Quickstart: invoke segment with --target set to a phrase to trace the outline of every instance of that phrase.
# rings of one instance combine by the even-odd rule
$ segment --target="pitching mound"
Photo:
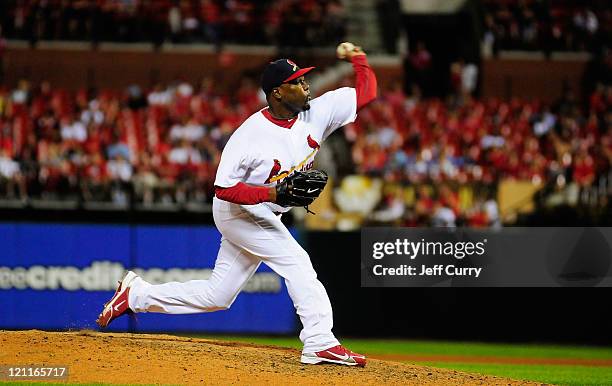
[[[90,332],[0,331],[0,364],[15,365],[69,365],[69,383],[98,382],[128,384],[250,384],[277,384],[294,385],[341,384],[346,385],[419,384],[443,385],[472,384],[493,385],[526,384],[502,378],[468,374],[450,370],[437,369],[389,361],[369,360],[367,367],[360,368],[331,365],[303,365],[299,363],[299,350],[269,346],[159,335],[151,335]]]

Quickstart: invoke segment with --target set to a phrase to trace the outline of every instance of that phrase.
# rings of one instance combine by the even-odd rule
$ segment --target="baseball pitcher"
[[[216,189],[213,204],[214,222],[223,236],[213,272],[210,279],[152,285],[130,271],[122,279],[115,294],[105,306],[97,321],[100,327],[105,327],[114,319],[128,312],[155,312],[173,314],[208,312],[228,309],[260,264],[265,263],[285,280],[289,293],[303,326],[300,335],[303,346],[301,363],[312,364],[324,362],[353,366],[365,366],[366,358],[343,347],[332,332],[333,320],[331,304],[325,289],[318,279],[307,252],[299,245],[281,221],[281,214],[296,206],[307,207],[319,196],[327,181],[327,175],[322,171],[312,170],[313,162],[322,142],[335,130],[355,120],[357,112],[376,97],[376,78],[361,48],[352,45],[339,56],[352,63],[355,74],[355,87],[338,88],[312,100],[306,76],[314,67],[301,68],[288,58],[268,63],[261,78],[261,87],[266,95],[268,106],[250,116],[232,135],[223,151],[215,182]]]

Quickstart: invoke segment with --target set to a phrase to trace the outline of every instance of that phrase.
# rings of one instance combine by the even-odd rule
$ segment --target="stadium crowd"
[[[150,203],[204,203],[212,199],[214,177],[221,150],[234,129],[247,117],[263,105],[257,85],[246,77],[233,96],[216,92],[214,80],[206,78],[198,88],[186,83],[156,86],[146,92],[134,85],[121,92],[109,90],[81,90],[75,93],[52,87],[47,81],[34,87],[24,80],[13,91],[4,87],[0,93],[0,197],[26,200],[30,198],[77,200],[81,202]],[[341,137],[353,163],[347,174],[356,173],[380,179],[387,185],[415,187],[415,196],[407,211],[402,194],[387,190],[376,213],[379,219],[404,221],[408,224],[422,224],[437,220],[445,222],[464,221],[471,225],[488,225],[497,220],[494,198],[497,181],[508,178],[543,183],[553,181],[585,188],[593,185],[597,177],[608,172],[612,163],[612,87],[600,84],[590,98],[585,110],[569,90],[555,104],[547,105],[538,101],[475,99],[467,95],[446,100],[420,98],[418,88],[408,97],[398,88],[386,90],[378,100],[361,112],[357,121],[343,129]],[[467,207],[461,204],[460,186],[478,186],[476,197]]]
[[[612,14],[607,1],[581,1],[567,0],[563,1],[511,0],[500,1],[484,0],[485,11],[484,22],[484,42],[490,46],[494,52],[501,50],[542,50],[546,52],[557,51],[594,51],[599,49],[606,40],[609,42],[612,35]]]
[[[102,41],[129,42],[153,42],[156,46],[165,42],[182,43],[205,42],[219,46],[225,43],[258,44],[273,44],[283,47],[301,47],[334,45],[345,36],[348,16],[342,0],[108,0],[5,0],[0,3],[0,23],[7,38],[27,40],[34,44],[40,40],[69,40],[90,41],[95,44]],[[534,0],[482,0],[484,11],[484,43],[494,52],[501,50],[594,51],[612,37],[612,14],[606,1],[596,0],[583,1],[569,0],[538,1]],[[399,6],[396,1],[377,1],[377,9],[381,14],[381,28],[383,32],[399,22]],[[382,37],[388,52],[395,52],[398,30]]]
[[[360,114],[356,125],[347,128],[347,135],[353,139],[352,153],[357,173],[383,177],[384,181],[407,186],[433,187],[436,189],[417,189],[414,215],[434,216],[438,210],[443,222],[461,220],[473,225],[487,224],[486,212],[495,213],[489,198],[494,196],[497,183],[504,178],[531,182],[538,185],[552,182],[562,186],[573,184],[579,189],[588,189],[597,182],[597,177],[608,174],[612,160],[612,87],[600,84],[591,96],[585,113],[570,89],[554,104],[516,99],[507,102],[495,99],[475,99],[465,95],[445,101],[435,99],[421,100],[418,91],[407,97],[398,89],[385,93],[382,98]],[[473,207],[461,208],[460,187],[466,185],[478,187]],[[390,206],[397,205],[391,197],[387,197]]]
[[[344,36],[346,20],[344,8],[340,0],[261,0],[255,1],[235,0],[18,0],[3,0],[0,4],[0,24],[4,26],[4,33],[10,39],[28,40],[33,44],[40,40],[77,40],[97,43],[103,41],[128,42],[152,42],[158,46],[164,42],[183,43],[205,42],[220,45],[224,43],[259,44],[276,44],[280,46],[322,46],[334,44]]]
[[[97,92],[82,90],[73,95],[61,89],[54,89],[46,81],[33,90],[27,81],[21,81],[15,90],[1,92],[2,117],[0,121],[0,172],[9,196],[55,198],[80,198],[84,200],[124,202],[132,197],[143,202],[168,202],[205,201],[212,190],[212,180],[221,149],[231,133],[260,103],[255,86],[246,80],[237,92],[235,101],[230,101],[228,96],[215,95],[213,82],[207,79],[197,91],[188,83],[178,83],[169,87],[157,86],[145,95],[138,86],[130,86],[124,93],[105,90]]]

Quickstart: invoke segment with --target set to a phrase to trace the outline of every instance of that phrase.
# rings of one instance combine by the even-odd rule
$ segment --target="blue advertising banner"
[[[112,295],[117,282],[127,268],[133,269],[146,280],[154,284],[172,281],[185,281],[195,279],[205,279],[211,275],[220,241],[220,234],[213,226],[155,226],[0,223],[0,306],[3,311],[0,315],[0,328],[17,329],[23,328],[68,329],[96,328],[95,320],[103,305]],[[229,310],[209,313],[186,315],[138,314],[135,319],[124,317],[112,323],[110,330],[118,331],[132,329],[138,331],[189,331],[243,333],[290,333],[296,329],[295,312],[282,278],[262,264]]]

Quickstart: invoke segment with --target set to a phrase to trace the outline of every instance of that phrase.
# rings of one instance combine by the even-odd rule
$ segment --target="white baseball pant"
[[[332,307],[325,289],[318,279],[307,252],[300,246],[280,220],[266,205],[238,205],[214,198],[213,203],[213,214],[215,223],[222,235],[221,244],[211,277],[207,280],[194,280],[183,283],[173,282],[156,285],[150,284],[139,278],[134,281],[130,290],[129,299],[130,308],[135,312],[154,312],[174,314],[182,314],[206,312],[228,309],[249,279],[255,272],[262,261],[285,280],[288,291],[303,325],[300,338],[304,345],[303,352],[314,352],[324,350],[339,344],[332,332],[333,322]]]

